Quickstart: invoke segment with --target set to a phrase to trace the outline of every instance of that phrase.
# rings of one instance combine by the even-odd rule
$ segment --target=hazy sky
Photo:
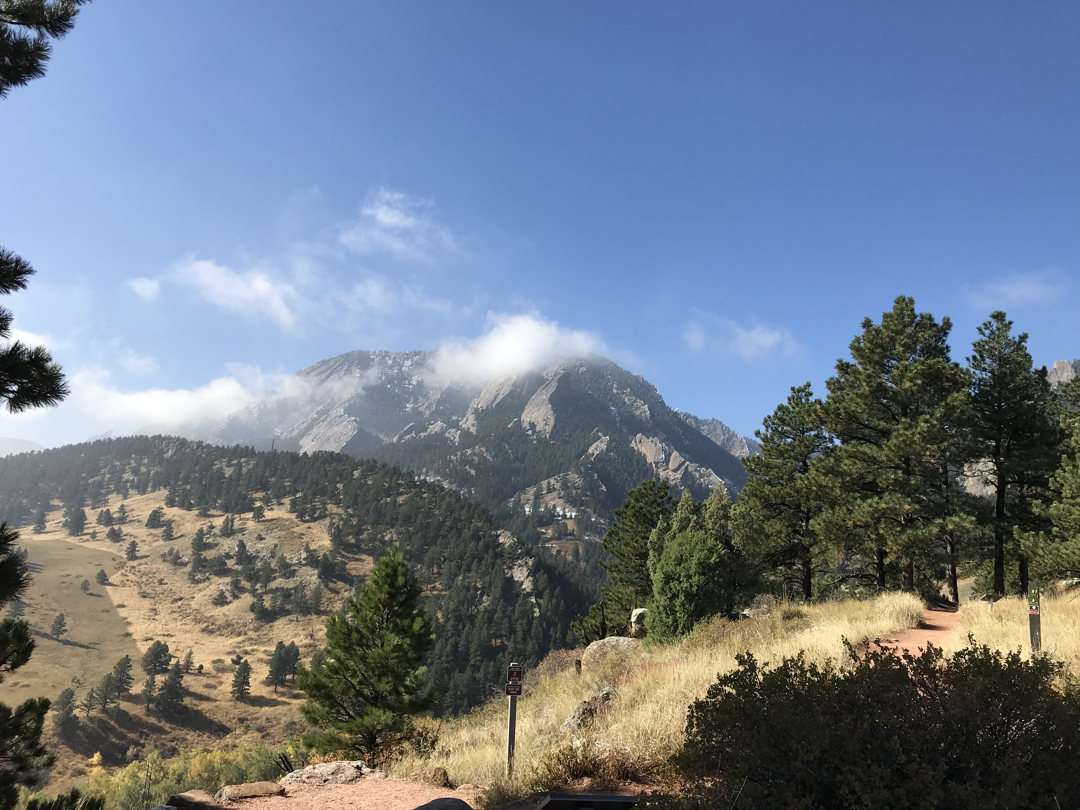
[[[598,350],[654,383],[670,405],[752,432],[794,385],[811,379],[819,391],[866,316],[877,319],[899,294],[914,295],[918,309],[954,318],[953,356],[966,356],[977,324],[1001,307],[1029,334],[1037,363],[1080,356],[1080,9],[1075,2],[507,2],[277,2],[273,0],[97,0],[84,8],[72,34],[58,43],[47,76],[0,100],[0,243],[31,261],[39,272],[26,292],[8,297],[19,329],[46,341],[71,378],[73,396],[52,412],[0,417],[0,433],[53,445],[237,408],[299,369],[346,350],[457,347],[498,368],[564,351]]]

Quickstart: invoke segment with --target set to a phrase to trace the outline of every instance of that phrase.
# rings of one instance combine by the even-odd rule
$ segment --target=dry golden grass
[[[973,635],[978,642],[1000,650],[1020,649],[1025,657],[1030,656],[1029,612],[1026,598],[1010,597],[997,602],[991,612],[985,602],[968,602],[961,607],[961,625],[952,642],[945,647],[946,653],[951,653],[967,644],[967,634]],[[1076,592],[1042,594],[1040,610],[1042,650],[1066,664],[1072,672],[1080,672],[1080,599]]]
[[[579,678],[572,668],[550,667],[557,672],[529,685],[518,706],[515,780],[509,784],[505,778],[506,700],[497,698],[483,708],[443,726],[435,752],[427,757],[409,756],[395,765],[394,773],[404,776],[435,765],[445,767],[453,782],[488,785],[490,795],[501,798],[551,786],[591,758],[601,772],[618,773],[624,778],[642,778],[659,771],[682,744],[687,707],[715,682],[717,675],[735,667],[735,655],[750,650],[761,661],[776,661],[804,650],[810,660],[842,659],[844,637],[854,643],[918,625],[925,606],[912,594],[889,594],[870,601],[800,606],[778,605],[770,614],[735,624],[720,618],[684,641],[621,657],[609,656],[598,669],[584,671]],[[558,729],[577,704],[605,685],[615,686],[619,692],[608,713],[599,715],[579,741],[569,740]]]

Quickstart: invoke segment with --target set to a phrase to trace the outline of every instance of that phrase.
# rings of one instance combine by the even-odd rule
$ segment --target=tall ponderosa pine
[[[320,668],[297,667],[296,684],[308,696],[301,712],[309,722],[329,732],[307,738],[309,742],[319,748],[356,750],[372,761],[384,746],[402,738],[410,726],[410,717],[431,707],[435,697],[429,692],[424,661],[433,644],[433,626],[420,600],[421,587],[410,571],[396,543],[390,546],[375,566],[369,581],[360,588],[358,595],[347,597],[342,612],[327,618],[325,655]]]
[[[1038,517],[1031,512],[1031,502],[1044,492],[1059,455],[1061,436],[1051,414],[1053,395],[1045,368],[1036,369],[1027,348],[1027,333],[1012,334],[1012,323],[1002,311],[996,311],[978,329],[979,335],[968,361],[972,376],[971,433],[978,462],[974,465],[993,494],[994,592],[1005,593],[1005,550],[1021,532],[1038,531]],[[1022,552],[1019,556],[1019,584],[1021,592],[1026,593],[1028,585],[1028,559]]]
[[[813,574],[820,565],[822,537],[813,521],[828,508],[828,500],[813,464],[833,447],[822,423],[822,402],[813,397],[810,382],[792,389],[786,403],[779,405],[755,434],[761,444],[761,453],[741,459],[749,476],[733,511],[736,545],[765,571],[795,571],[803,600],[812,599]]]
[[[866,533],[875,563],[877,585],[885,588],[887,556],[902,564],[904,589],[913,590],[915,560],[933,557],[959,511],[958,476],[949,472],[956,463],[957,429],[968,408],[968,379],[964,369],[950,359],[948,340],[952,325],[947,317],[939,323],[928,313],[916,314],[913,298],[900,296],[878,325],[868,318],[862,324],[864,331],[850,345],[852,361],[838,360],[835,376],[827,381],[829,391],[824,410],[826,430],[841,443],[818,467],[830,482],[833,520]]]
[[[231,694],[234,700],[241,701],[245,700],[250,694],[250,684],[252,668],[250,664],[247,660],[243,660],[237,665],[232,682],[231,690]]]
[[[621,507],[615,510],[613,520],[602,541],[603,548],[611,556],[602,564],[615,584],[628,592],[632,600],[631,607],[645,606],[652,597],[653,585],[649,567],[650,548],[649,543],[651,534],[664,518],[672,513],[673,507],[668,481],[651,479],[629,491]]]

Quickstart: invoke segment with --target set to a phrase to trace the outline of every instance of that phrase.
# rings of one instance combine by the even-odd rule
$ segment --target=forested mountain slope
[[[354,352],[321,361],[296,375],[295,383],[257,406],[235,414],[205,437],[212,441],[299,450],[335,450],[392,463],[443,481],[506,517],[511,512],[545,507],[591,528],[594,517],[604,526],[629,489],[647,477],[660,476],[702,498],[722,483],[731,491],[739,490],[746,477],[738,457],[715,440],[719,435],[747,453],[748,443],[715,420],[686,420],[668,406],[652,384],[601,357],[566,360],[543,371],[476,382],[451,382],[440,372],[437,352]]]
[[[20,527],[32,558],[36,543],[75,544],[123,553],[133,539],[137,546],[112,579],[135,588],[137,604],[116,606],[126,621],[151,616],[165,629],[175,617],[191,626],[188,646],[216,648],[223,634],[232,646],[252,646],[307,634],[305,656],[317,647],[323,613],[334,608],[390,542],[397,542],[424,586],[427,606],[436,625],[436,643],[430,661],[433,683],[446,691],[442,711],[460,711],[484,699],[500,682],[507,661],[535,662],[553,648],[574,643],[569,624],[594,596],[576,564],[523,544],[498,527],[485,508],[437,484],[389,466],[334,453],[259,452],[158,436],[99,441],[0,460],[0,518]],[[136,637],[141,648],[155,638],[145,621]]]

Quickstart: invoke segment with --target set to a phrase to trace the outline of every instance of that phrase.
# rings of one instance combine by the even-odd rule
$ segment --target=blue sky
[[[819,390],[867,315],[877,319],[898,294],[914,295],[918,309],[954,319],[953,355],[966,356],[977,324],[1001,307],[1028,333],[1037,363],[1080,356],[1080,149],[1080,9],[1072,2],[720,2],[458,3],[97,1],[85,7],[71,35],[57,44],[48,75],[0,101],[0,243],[30,260],[39,271],[27,291],[9,297],[19,331],[47,342],[73,382],[72,398],[52,411],[0,417],[0,433],[49,445],[227,412],[319,359],[354,349],[463,348],[493,372],[530,367],[570,350],[598,350],[653,382],[671,405],[752,432],[793,386],[810,379]]]

